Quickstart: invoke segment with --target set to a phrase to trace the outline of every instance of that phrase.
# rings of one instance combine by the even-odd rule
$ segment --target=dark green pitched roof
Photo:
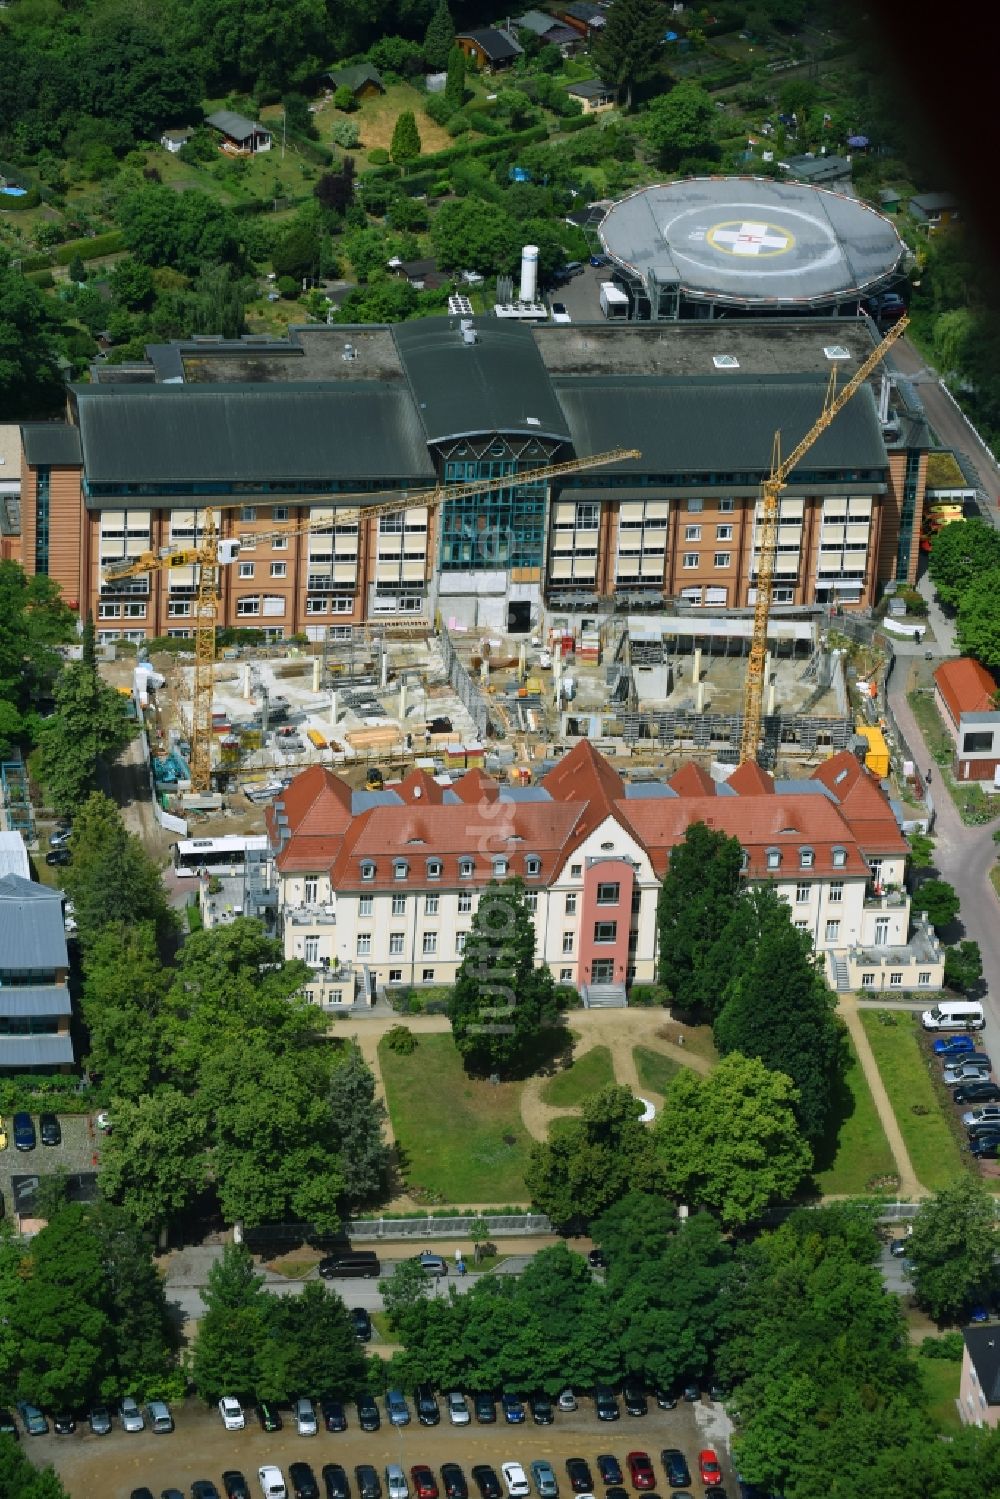
[[[616,378],[563,377],[554,381],[560,403],[567,416],[576,453],[581,457],[619,446],[639,448],[642,460],[618,465],[610,471],[656,473],[708,473],[766,472],[770,469],[774,431],[781,430],[782,451],[789,452],[820,415],[827,383],[818,377],[756,377],[752,380],[710,377],[663,378],[648,376]],[[885,469],[886,456],[871,388],[866,385],[820,436],[801,463],[804,470]]]
[[[265,386],[205,385],[74,387],[87,476],[90,483],[224,482],[395,479],[431,479],[434,472],[411,399],[404,385],[342,380]]]
[[[434,318],[394,325],[392,332],[428,441],[483,432],[526,432],[568,439],[569,429],[554,392],[553,386],[529,327],[492,318],[472,319],[475,342],[465,343],[459,318]]]
[[[376,69],[370,64],[359,64],[352,66],[331,70],[325,75],[335,87],[345,86],[356,92],[366,83],[371,82],[384,91],[384,83]]]
[[[21,428],[22,442],[27,463],[32,466],[79,466],[82,461],[79,433],[75,427],[65,422],[25,424]]]

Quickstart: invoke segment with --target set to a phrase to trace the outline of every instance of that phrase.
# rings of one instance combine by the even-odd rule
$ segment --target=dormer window
[[[441,878],[443,869],[442,860],[435,858],[429,858],[426,866],[428,879],[433,880],[437,880]]]
[[[406,860],[397,858],[393,861],[394,877],[397,880],[404,880],[408,877],[409,865]]]
[[[749,867],[750,860],[748,851],[741,848],[741,872],[746,873]]]
[[[532,877],[539,877],[541,870],[541,862],[539,857],[534,855],[528,855],[525,860],[525,871],[527,876]]]
[[[847,852],[845,848],[839,846],[835,846],[832,851],[832,860],[834,867],[841,868],[846,867],[847,857]]]
[[[460,877],[465,879],[473,877],[474,872],[474,860],[468,857],[462,857],[459,862],[459,873]]]
[[[779,848],[772,847],[767,849],[766,856],[766,864],[768,869],[779,869],[781,862],[781,852]]]
[[[800,864],[803,869],[808,869],[813,867],[815,862],[815,854],[813,849],[809,848],[800,848]]]
[[[500,878],[506,876],[508,869],[508,859],[504,856],[498,856],[493,859],[492,863],[493,877]]]
[[[363,860],[361,863],[361,877],[363,881],[370,881],[374,880],[376,872],[376,866],[374,862],[370,860]]]

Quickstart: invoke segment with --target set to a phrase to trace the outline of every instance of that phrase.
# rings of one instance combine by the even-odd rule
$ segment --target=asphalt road
[[[941,445],[965,454],[978,476],[992,515],[996,518],[1000,492],[1000,469],[989,451],[979,439],[958,407],[942,387],[937,371],[927,366],[921,354],[905,336],[898,341],[891,353],[891,363],[915,384],[932,430]]]
[[[674,1411],[660,1411],[651,1403],[649,1416],[598,1423],[589,1399],[573,1414],[557,1413],[553,1426],[537,1427],[532,1424],[453,1427],[445,1421],[437,1427],[390,1428],[368,1435],[358,1431],[353,1407],[348,1408],[349,1431],[298,1438],[286,1411],[284,1431],[267,1435],[252,1418],[244,1432],[225,1432],[216,1411],[192,1400],[174,1409],[177,1430],[171,1435],[125,1434],[116,1423],[111,1435],[96,1438],[87,1430],[63,1437],[23,1438],[25,1451],[38,1463],[53,1463],[73,1499],[128,1499],[134,1487],[145,1484],[156,1494],[172,1485],[187,1493],[194,1479],[209,1478],[221,1487],[221,1473],[233,1467],[242,1471],[258,1494],[257,1470],[264,1462],[277,1463],[287,1478],[288,1464],[299,1459],[310,1463],[318,1479],[323,1463],[340,1462],[353,1480],[353,1466],[368,1461],[381,1471],[391,1461],[407,1469],[420,1461],[438,1469],[443,1461],[458,1461],[468,1473],[476,1462],[520,1461],[526,1470],[535,1458],[551,1461],[564,1496],[570,1494],[564,1468],[566,1458],[580,1456],[593,1463],[598,1453],[614,1453],[624,1468],[626,1452],[635,1448],[648,1451],[661,1475],[660,1452],[663,1447],[681,1447],[695,1478],[698,1451],[714,1445],[723,1464],[727,1494],[736,1492],[728,1457],[729,1424],[721,1405],[681,1403]]]

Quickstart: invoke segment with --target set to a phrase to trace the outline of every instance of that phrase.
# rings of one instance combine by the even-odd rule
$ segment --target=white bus
[[[173,869],[178,876],[197,876],[203,870],[219,873],[237,873],[244,870],[248,854],[264,857],[270,843],[266,834],[245,836],[229,836],[182,840],[173,845]]]

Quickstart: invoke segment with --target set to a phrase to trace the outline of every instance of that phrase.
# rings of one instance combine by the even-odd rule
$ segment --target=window
[[[733,526],[728,524],[716,526],[716,542],[730,542],[733,538]]]
[[[441,860],[435,858],[427,860],[427,878],[436,880],[441,878],[443,866]]]
[[[468,933],[464,932],[456,933],[455,942],[455,949],[458,956],[464,955]]]
[[[286,577],[287,573],[287,563],[283,562],[271,562],[270,567],[270,577],[273,579],[281,579]]]
[[[508,865],[508,861],[506,857],[502,856],[496,856],[492,862],[493,874],[496,879],[507,875]]]
[[[560,982],[572,982],[572,968],[562,968],[560,971]]]
[[[861,979],[863,988],[874,988],[875,978],[874,972],[868,971],[862,973]]]
[[[389,972],[388,981],[390,984],[402,982],[402,968],[397,968],[395,969],[390,969]]]
[[[389,934],[389,954],[392,956],[401,956],[404,952],[404,938],[405,934],[401,932],[394,932]]]
[[[541,870],[541,861],[537,856],[531,855],[525,859],[525,872],[530,877],[539,877]]]
[[[435,975],[435,970],[432,968],[424,968],[422,971],[422,982],[429,983],[434,981]]]
[[[845,867],[847,860],[847,851],[842,847],[834,847],[832,851],[832,860],[834,867]]]
[[[318,893],[318,879],[315,877],[307,877],[303,883],[303,895],[304,903],[308,905],[313,904],[317,901]]]
[[[463,891],[458,893],[458,904],[457,908],[459,914],[469,914],[472,910],[472,893],[467,891]]]
[[[316,965],[319,961],[319,944],[320,940],[318,936],[307,936],[304,941],[304,961],[308,964]]]
[[[796,892],[795,899],[796,903],[808,903],[811,893],[811,884],[808,882],[801,882],[796,885]]]
[[[685,527],[684,538],[685,542],[692,543],[700,542],[702,533],[700,525],[691,525]]]
[[[439,896],[437,893],[429,894],[425,894],[424,911],[426,916],[433,916],[439,914]]]
[[[252,596],[237,598],[237,616],[253,616],[260,614],[260,597]]]
[[[874,937],[874,942],[876,946],[883,946],[888,945],[890,924],[888,917],[878,917],[875,922]]]
[[[358,913],[359,917],[371,917],[373,914],[373,897],[370,895],[362,895],[359,899]]]
[[[582,864],[573,864],[570,868],[570,877],[577,879],[582,876]]]
[[[285,522],[288,518],[288,506],[272,506],[271,515],[272,522]]]
[[[843,899],[844,885],[844,881],[832,881],[828,888],[828,898],[831,903],[842,903]]]
[[[594,924],[594,944],[607,944],[614,943],[617,939],[617,921],[601,921]]]
[[[404,916],[406,907],[406,895],[394,894],[392,898],[391,912],[392,916]]]
[[[780,867],[781,861],[781,853],[779,849],[775,848],[768,848],[766,855],[766,865],[768,869],[776,869]]]
[[[808,921],[802,920],[796,920],[793,924],[796,930],[801,931],[808,931],[809,927]]]
[[[620,898],[620,882],[603,882],[598,884],[596,901],[597,905],[618,905]]]
[[[902,971],[898,970],[892,970],[889,975],[890,987],[902,987],[903,975]]]
[[[376,867],[374,863],[366,860],[361,862],[361,876],[363,880],[368,881],[374,880],[376,871]]]
[[[255,574],[255,564],[252,562],[240,562],[238,566],[238,576],[240,579],[249,580],[253,579]]]
[[[528,891],[524,895],[526,909],[531,913],[537,912],[538,895],[538,891]]]
[[[408,871],[409,867],[407,861],[402,859],[396,859],[394,862],[394,878],[397,880],[405,880],[408,875]]]
[[[437,932],[424,932],[422,940],[422,952],[424,956],[435,955],[437,951]]]
[[[917,977],[918,986],[923,987],[929,986],[931,981],[931,973],[926,971],[920,971]]]
[[[720,500],[719,507],[721,513],[733,513],[735,506],[735,502],[733,498],[724,498]]]
[[[562,939],[562,954],[567,955],[573,954],[574,949],[574,932],[564,932]]]
[[[825,927],[825,940],[828,942],[836,942],[839,938],[839,930],[840,924],[839,920],[827,920]]]
[[[271,542],[272,550],[287,550],[288,544],[288,537],[274,537]]]
[[[242,506],[240,510],[240,518],[241,522],[255,522],[257,513],[255,506]]]
[[[358,957],[370,956],[372,938],[370,933],[362,933],[357,935],[356,944],[356,953]]]
[[[810,848],[802,848],[800,851],[800,866],[804,869],[813,868],[815,859],[814,851]]]
[[[459,863],[459,874],[461,878],[471,878],[474,873],[474,861],[470,858],[462,858]]]
[[[699,564],[699,554],[695,553],[683,553],[683,569],[693,570],[697,568]]]
[[[993,736],[992,731],[984,731],[980,732],[970,732],[963,735],[963,753],[970,754],[991,752],[993,747]]]
[[[686,508],[689,513],[697,513],[703,511],[703,500],[700,498],[689,498],[686,503]]]
[[[716,552],[714,555],[714,566],[717,568],[728,568],[731,564],[731,553],[727,552]]]

